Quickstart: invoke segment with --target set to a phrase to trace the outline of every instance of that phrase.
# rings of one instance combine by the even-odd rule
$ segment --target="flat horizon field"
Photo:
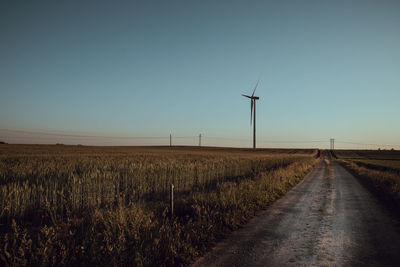
[[[257,150],[226,148],[188,147],[98,147],[51,145],[1,145],[0,150],[0,245],[3,249],[0,256],[3,263],[12,265],[18,262],[34,265],[46,263],[51,265],[92,264],[108,263],[114,265],[155,265],[188,264],[208,249],[212,243],[245,222],[259,211],[274,202],[304,177],[318,161],[319,149],[261,149]],[[170,195],[171,185],[174,184],[174,203],[172,208]],[[179,242],[173,241],[179,235]]]

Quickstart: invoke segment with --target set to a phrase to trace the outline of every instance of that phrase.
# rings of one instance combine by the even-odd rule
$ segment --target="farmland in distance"
[[[336,150],[335,153],[336,157],[343,160],[348,160],[371,169],[391,171],[400,173],[400,151],[392,150]]]
[[[400,151],[392,150],[335,150],[332,154],[360,180],[365,185],[382,199],[387,207],[395,210],[394,213],[400,213]]]
[[[273,202],[303,178],[317,162],[318,150],[260,149],[255,152],[247,149],[179,147],[107,147],[24,145],[1,145],[0,150],[0,261],[6,264],[36,265],[41,264],[59,265],[82,264],[87,265],[104,263],[119,265],[187,264],[204,252],[210,244],[231,230],[235,229],[253,215]],[[170,216],[170,184],[174,184],[175,201],[174,216]]]

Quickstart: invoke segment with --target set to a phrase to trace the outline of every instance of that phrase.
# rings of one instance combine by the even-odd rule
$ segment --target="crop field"
[[[360,165],[373,169],[387,171],[400,172],[400,151],[390,150],[336,150],[335,154],[339,159],[348,160],[358,163]]]
[[[90,265],[94,264],[123,265],[185,265],[203,253],[211,243],[238,226],[286,192],[309,172],[318,160],[319,150],[263,149],[255,151],[245,149],[178,147],[97,147],[53,145],[0,145],[0,265]],[[170,216],[170,185],[174,184],[174,216]]]
[[[400,151],[390,150],[334,150],[334,156],[347,167],[357,176],[363,180],[366,184],[384,198],[389,205],[400,210]]]

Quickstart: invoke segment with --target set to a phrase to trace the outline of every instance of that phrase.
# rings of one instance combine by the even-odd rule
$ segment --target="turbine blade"
[[[242,96],[244,96],[251,99],[251,97],[247,95],[242,94]]]
[[[253,97],[258,86],[260,80],[258,80],[256,85],[253,91],[252,97]]]
[[[251,114],[250,121],[250,125],[252,125],[252,121],[253,107],[253,101],[254,101],[252,98],[251,103]]]

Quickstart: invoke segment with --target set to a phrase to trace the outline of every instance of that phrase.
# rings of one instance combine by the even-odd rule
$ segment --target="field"
[[[234,229],[278,198],[304,177],[318,161],[319,150],[259,150],[255,152],[247,149],[168,147],[106,147],[23,145],[0,145],[0,264],[11,265],[148,265],[185,265],[206,251],[210,244],[228,232]],[[170,185],[174,183],[174,216],[170,215]]]
[[[389,204],[395,208],[400,210],[400,151],[390,150],[335,150],[333,155],[357,176],[368,186],[375,191]]]
[[[361,166],[364,166],[371,169],[379,170],[396,172],[400,173],[400,151],[390,150],[335,150],[335,155],[340,159],[353,161]]]

